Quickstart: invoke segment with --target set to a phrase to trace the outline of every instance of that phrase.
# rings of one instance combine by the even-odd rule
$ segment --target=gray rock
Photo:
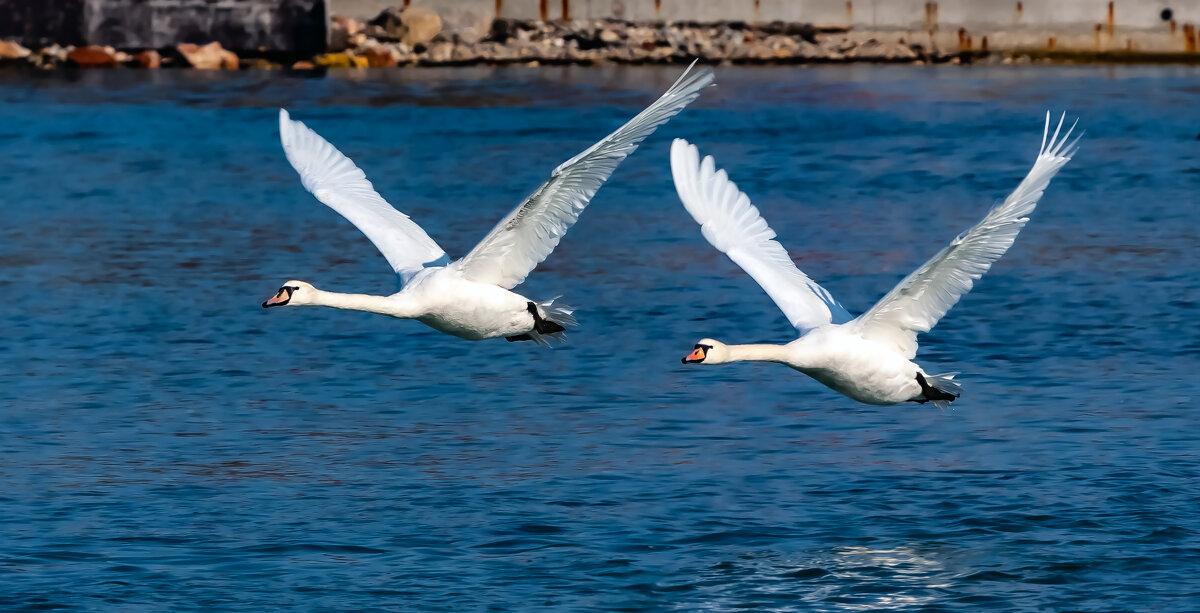
[[[403,43],[411,47],[429,44],[442,30],[442,20],[439,15],[431,10],[419,7],[409,7],[400,13],[400,19],[407,32],[400,38]]]
[[[460,44],[473,45],[484,39],[492,32],[495,14],[491,4],[475,3],[460,5],[453,3],[444,3],[440,13],[442,24],[441,36],[446,39]]]
[[[421,55],[421,59],[430,63],[442,64],[452,62],[455,49],[455,44],[448,42],[437,42],[428,47],[425,53]]]
[[[428,9],[417,7],[409,7],[402,10],[394,8],[385,10],[369,22],[366,34],[379,40],[402,42],[410,47],[428,45],[442,31],[442,21],[438,14]]]

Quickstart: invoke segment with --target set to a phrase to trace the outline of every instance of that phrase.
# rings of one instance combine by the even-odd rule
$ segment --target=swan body
[[[700,224],[703,236],[756,280],[802,335],[786,345],[729,345],[713,339],[700,339],[683,362],[713,365],[741,361],[764,361],[782,363],[853,399],[867,404],[888,405],[904,402],[931,402],[943,408],[961,395],[962,388],[953,379],[956,373],[929,375],[914,360],[917,348],[916,334],[930,330],[1011,245],[1053,177],[1072,157],[1077,140],[1069,141],[1073,126],[1060,137],[1064,116],[1049,139],[1050,119],[1047,115],[1042,146],[1029,174],[1006,200],[992,208],[980,222],[963,233],[859,317],[853,317],[831,294],[797,268],[749,199],[708,156],[701,160],[697,148],[678,138],[672,145],[672,171],[677,191],[685,207]]]
[[[301,122],[292,120],[286,110],[279,111],[281,141],[287,158],[298,173],[305,188],[319,200],[351,221],[381,251],[401,281],[401,291],[387,296],[328,292],[300,280],[289,281],[261,306],[321,306],[370,312],[405,319],[415,319],[443,333],[470,340],[504,337],[511,341],[529,340],[546,346],[550,340],[562,340],[565,327],[576,324],[572,309],[553,300],[538,302],[512,291],[552,251],[611,173],[642,141],[698,97],[714,78],[707,67],[693,72],[694,62],[664,95],[616,131],[552,171],[550,178],[511,212],[468,254],[454,262],[416,223],[385,201],[352,161]]]
[[[369,312],[404,319],[415,319],[441,332],[469,340],[516,336],[534,331],[536,322],[528,306],[532,301],[519,294],[494,285],[474,282],[466,279],[453,267],[429,268],[413,278],[402,291],[386,296],[338,293],[320,290],[305,282],[294,280],[286,282],[282,288],[293,287],[289,306],[320,306]],[[568,314],[558,313],[556,323],[575,323]],[[540,317],[546,318],[546,306],[538,304]]]

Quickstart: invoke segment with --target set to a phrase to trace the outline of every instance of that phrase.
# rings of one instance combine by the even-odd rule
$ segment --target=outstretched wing
[[[304,187],[320,201],[339,213],[359,229],[382,253],[404,283],[427,264],[445,258],[445,253],[415,222],[386,202],[374,189],[362,170],[331,144],[299,121],[291,120],[288,111],[281,109],[279,115],[281,142],[288,160],[299,174]]]
[[[697,147],[680,138],[672,143],[671,164],[675,186],[684,206],[701,226],[702,234],[711,244],[745,270],[766,292],[783,312],[793,326],[802,332],[830,323],[843,323],[851,319],[849,313],[822,287],[797,268],[756,208],[728,177],[724,170],[716,170],[713,158],[707,155],[701,162]]]
[[[551,253],[567,230],[574,224],[595,193],[622,161],[634,151],[642,141],[698,97],[701,90],[713,81],[712,70],[706,67],[692,73],[690,67],[665,94],[623,126],[599,142],[556,168],[549,179],[496,226],[461,262],[462,272],[470,280],[511,288],[521,283],[531,271]]]
[[[929,331],[1012,244],[1054,176],[1071,159],[1079,138],[1067,143],[1075,125],[1059,138],[1065,115],[1060,120],[1054,134],[1047,140],[1050,118],[1048,113],[1041,150],[1031,171],[1006,200],[992,208],[980,222],[960,235],[945,248],[901,282],[875,305],[856,320],[866,338],[890,344],[911,359],[916,355],[916,333]]]

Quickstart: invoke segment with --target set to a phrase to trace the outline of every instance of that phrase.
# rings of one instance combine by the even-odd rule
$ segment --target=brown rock
[[[361,32],[363,27],[360,23],[350,18],[339,16],[333,16],[330,21],[329,44],[329,50],[335,52],[345,50],[353,46],[355,36]]]
[[[367,61],[369,67],[395,67],[398,63],[399,57],[399,53],[396,49],[377,43],[357,50]]]
[[[237,55],[230,51],[224,49],[219,42],[213,42],[203,46],[187,43],[177,45],[176,49],[189,65],[198,69],[238,69],[239,63]]]
[[[115,51],[110,47],[104,47],[93,45],[82,47],[76,47],[69,50],[66,59],[69,62],[82,67],[115,67],[118,63],[118,59]]]
[[[239,65],[243,68],[258,70],[272,70],[282,68],[282,65],[265,58],[248,58],[246,59],[240,60]]]
[[[31,54],[30,50],[15,42],[5,41],[0,40],[0,59],[21,59],[27,57]]]
[[[145,50],[138,54],[135,59],[139,67],[150,69],[159,68],[161,65],[161,56],[156,50]]]

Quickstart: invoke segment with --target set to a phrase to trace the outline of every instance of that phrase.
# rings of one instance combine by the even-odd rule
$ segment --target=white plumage
[[[792,325],[802,332],[830,323],[843,323],[851,318],[848,312],[825,290],[796,267],[781,244],[774,239],[776,235],[749,200],[728,177],[724,170],[716,170],[713,158],[709,155],[700,162],[697,148],[678,138],[673,144],[671,154],[673,179],[682,202],[701,227],[702,234],[711,244],[741,267],[761,286],[784,313]]]
[[[386,202],[353,162],[300,121],[291,120],[286,110],[280,110],[281,141],[287,158],[299,174],[303,185],[320,201],[344,216],[376,245],[402,280],[402,290],[388,297],[324,292],[302,281],[287,281],[263,307],[312,305],[368,311],[400,318],[416,319],[440,331],[471,340],[501,337],[547,344],[549,339],[561,339],[564,327],[575,323],[571,308],[551,301],[537,302],[510,291],[550,254],[610,174],[644,139],[697,98],[714,77],[707,67],[693,72],[694,62],[665,94],[621,128],[556,169],[548,180],[506,217],[464,258],[451,262],[446,254],[415,222]]]
[[[706,67],[691,74],[690,67],[660,99],[610,135],[556,168],[549,179],[498,224],[462,261],[463,274],[470,280],[511,288],[521,283],[530,272],[551,253],[567,230],[575,223],[591,198],[622,161],[635,150],[641,142],[698,96],[702,88],[712,83],[712,71]]]
[[[363,171],[330,143],[301,122],[291,120],[288,111],[280,109],[279,122],[282,147],[288,160],[300,176],[302,185],[320,201],[339,213],[364,233],[381,252],[404,283],[428,264],[443,259],[447,255],[426,232],[406,215],[393,207],[377,193]]]
[[[1009,197],[900,283],[870,309],[855,319],[824,289],[797,268],[746,195],[706,156],[701,162],[697,148],[678,138],[672,145],[672,170],[677,190],[685,207],[700,224],[705,238],[745,270],[764,289],[802,335],[787,345],[729,345],[703,338],[685,362],[714,364],[745,360],[781,361],[856,400],[873,404],[932,401],[944,406],[962,391],[949,375],[928,375],[913,362],[917,348],[916,333],[928,331],[1010,247],[1054,175],[1071,159],[1077,140],[1068,142],[1074,125],[1059,138],[1065,114],[1050,137],[1048,114],[1042,144],[1032,170]]]

